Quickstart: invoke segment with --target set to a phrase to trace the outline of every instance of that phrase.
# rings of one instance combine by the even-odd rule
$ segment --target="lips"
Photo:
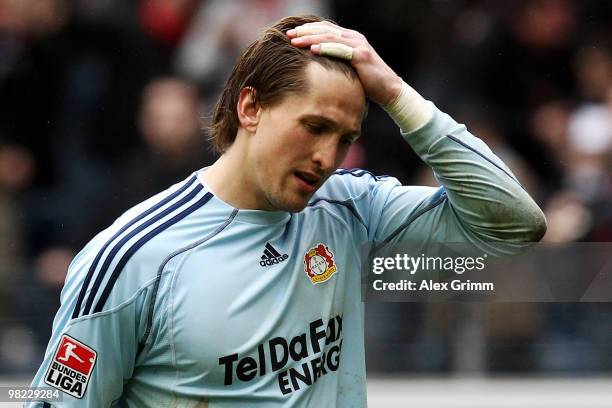
[[[297,171],[293,173],[296,177],[300,186],[305,192],[310,193],[314,192],[322,177],[316,174],[309,172]]]
[[[296,176],[308,184],[314,186],[320,181],[321,177],[313,173],[296,171],[295,174]]]

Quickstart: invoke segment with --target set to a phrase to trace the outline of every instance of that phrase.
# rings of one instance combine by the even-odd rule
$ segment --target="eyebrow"
[[[319,115],[312,114],[303,116],[299,119],[300,123],[315,122],[318,124],[324,125],[334,130],[339,128],[338,123],[331,119],[327,117]],[[360,129],[354,130],[349,129],[348,132],[344,133],[345,136],[349,136],[353,138],[353,141],[358,139],[361,135]]]

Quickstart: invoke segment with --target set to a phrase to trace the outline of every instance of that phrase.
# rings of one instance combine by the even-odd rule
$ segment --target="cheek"
[[[290,167],[292,150],[288,143],[278,143],[279,134],[273,134],[268,138],[261,138],[255,147],[254,160],[256,166],[254,170],[261,183],[270,185],[274,184],[278,184],[279,180],[284,177]]]
[[[286,177],[288,173],[293,173],[296,167],[303,166],[303,163],[308,160],[308,150],[310,134],[298,124],[291,123],[291,120],[287,119],[283,120],[276,112],[270,116],[264,118],[257,129],[256,138],[255,153],[258,170],[268,181],[277,180]]]
[[[290,128],[278,129],[271,129],[271,133],[267,139],[268,143],[268,150],[275,153],[270,155],[270,159],[276,161],[282,162],[285,161],[290,162],[294,160],[300,160],[307,156],[306,151],[309,145],[308,135],[307,132],[299,128]]]

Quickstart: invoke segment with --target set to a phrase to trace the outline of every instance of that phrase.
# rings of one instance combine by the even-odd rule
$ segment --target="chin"
[[[306,208],[307,204],[305,203],[303,204],[298,206],[294,206],[290,208],[289,207],[286,211],[294,213],[296,213],[300,212]]]
[[[288,212],[295,213],[302,211],[307,205],[310,197],[304,198],[289,200],[285,199],[275,200],[274,205],[275,208],[280,211],[284,211]]]
[[[279,209],[283,211],[291,212],[292,213],[296,213],[301,211],[307,206],[307,202],[301,202],[299,203],[290,203],[292,204],[287,203],[281,207]]]

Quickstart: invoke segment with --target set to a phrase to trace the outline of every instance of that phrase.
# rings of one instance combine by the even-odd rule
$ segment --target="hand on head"
[[[287,31],[287,35],[291,40],[291,44],[300,48],[309,47],[312,52],[319,55],[349,60],[357,72],[368,97],[373,101],[382,106],[388,105],[399,95],[402,85],[402,80],[383,60],[369,43],[364,35],[354,30],[344,28],[327,21],[308,23]]]

